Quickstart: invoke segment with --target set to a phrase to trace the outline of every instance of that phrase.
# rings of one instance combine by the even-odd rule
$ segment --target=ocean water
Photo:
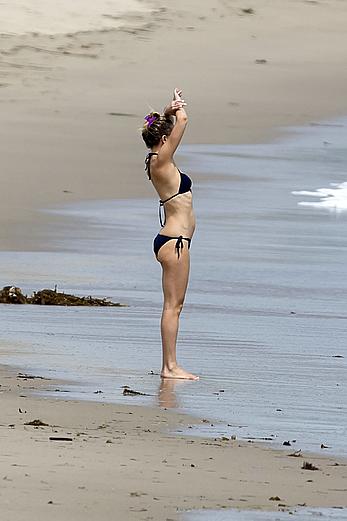
[[[210,420],[188,430],[189,434],[209,436],[236,436],[240,439],[263,439],[277,447],[289,440],[288,450],[306,450],[347,456],[347,388],[346,370],[347,348],[347,242],[346,237],[347,121],[343,119],[290,130],[289,136],[268,144],[233,146],[183,146],[178,160],[181,168],[193,176],[194,202],[198,224],[191,248],[192,272],[178,340],[178,357],[183,366],[201,376],[199,382],[161,381],[159,376],[161,353],[159,325],[161,309],[161,271],[152,254],[152,240],[158,231],[156,198],[150,199],[94,201],[43,210],[55,218],[47,231],[49,252],[0,252],[1,284],[15,284],[28,293],[39,288],[56,286],[66,292],[109,297],[129,306],[120,308],[72,308],[0,306],[0,362],[18,366],[21,370],[53,377],[62,377],[76,383],[63,386],[59,395],[103,401],[154,405],[186,411]],[[142,392],[145,396],[127,397],[122,395],[123,385]]]

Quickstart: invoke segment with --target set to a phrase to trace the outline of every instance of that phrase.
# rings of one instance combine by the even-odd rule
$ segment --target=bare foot
[[[198,380],[199,376],[193,374],[186,371],[182,368],[178,366],[170,370],[168,369],[163,369],[161,373],[161,377],[164,378],[172,378],[181,379]]]

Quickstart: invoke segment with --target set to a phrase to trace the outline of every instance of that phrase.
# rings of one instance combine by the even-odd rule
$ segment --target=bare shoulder
[[[172,160],[168,161],[166,157],[161,156],[160,151],[158,155],[152,159],[151,164],[151,174],[153,178],[159,181],[163,181],[168,179],[173,177],[172,176],[177,169],[176,165]]]

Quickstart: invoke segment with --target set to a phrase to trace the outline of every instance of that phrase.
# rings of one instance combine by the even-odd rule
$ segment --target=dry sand
[[[137,16],[139,12],[145,12],[149,9],[139,0],[99,0],[95,2],[84,0],[53,0],[6,0],[1,2],[1,33],[5,35],[13,35],[33,33],[39,33],[48,35],[63,34],[70,32],[111,29],[123,25],[124,15],[132,14]]]
[[[168,430],[192,424],[200,420],[162,409],[71,401],[30,396],[34,389],[64,389],[64,383],[44,380],[20,380],[13,371],[0,365],[1,396],[0,453],[1,484],[0,499],[1,520],[32,521],[39,519],[86,521],[91,520],[107,521],[111,519],[132,520],[152,520],[179,519],[179,512],[195,508],[251,508],[276,510],[290,508],[304,504],[308,506],[347,507],[347,462],[336,458],[318,456],[288,457],[293,450],[275,451],[270,448],[236,440],[208,439],[170,435]],[[302,465],[306,460],[318,467],[318,471],[302,470]],[[24,424],[38,419],[49,425],[37,427]],[[49,437],[69,437],[72,441],[52,441]],[[268,499],[277,496],[281,499]]]
[[[347,42],[347,4],[339,0],[319,1],[293,0],[245,2],[241,1],[154,0],[140,3],[145,8],[152,8],[151,16],[141,11],[124,15],[115,29],[81,31],[81,19],[70,17],[69,34],[22,34],[23,27],[19,18],[17,25],[12,21],[12,33],[1,35],[0,69],[1,118],[0,137],[1,174],[0,208],[0,249],[35,249],[41,246],[42,228],[46,218],[36,210],[69,201],[91,198],[112,198],[155,195],[142,170],[144,150],[138,130],[149,106],[159,109],[165,104],[173,86],[180,85],[189,104],[190,121],[186,143],[232,143],[260,141],[277,134],[279,126],[296,124],[347,113],[347,103],[345,94]],[[246,14],[241,9],[253,6],[254,14]],[[86,0],[86,6],[98,4]],[[31,4],[23,0],[22,7]]]

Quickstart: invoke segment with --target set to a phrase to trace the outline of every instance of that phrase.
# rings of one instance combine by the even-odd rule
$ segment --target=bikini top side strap
[[[162,206],[167,202],[177,196],[180,195],[180,192],[177,192],[177,193],[164,200],[160,200],[159,203],[160,201],[160,206]]]
[[[145,171],[147,172],[149,180],[151,180],[150,169],[150,160],[152,156],[157,155],[159,154],[157,153],[149,152],[151,153],[148,153],[145,159]]]

